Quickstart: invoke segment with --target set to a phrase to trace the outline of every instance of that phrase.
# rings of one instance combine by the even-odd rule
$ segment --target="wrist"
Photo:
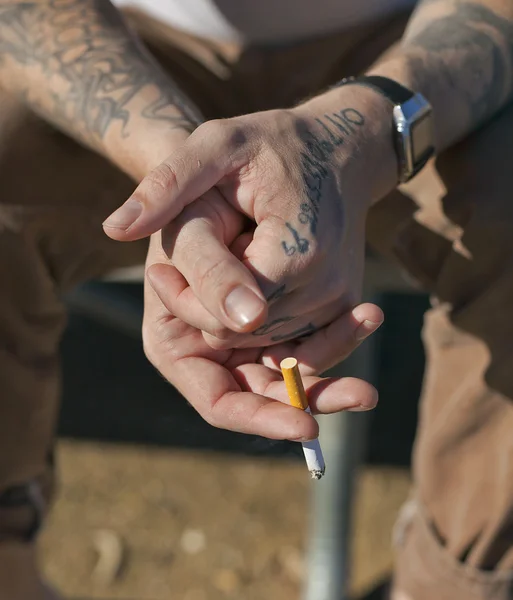
[[[170,130],[163,129],[161,125],[151,126],[145,124],[133,129],[129,136],[116,136],[106,140],[105,149],[107,155],[117,166],[133,179],[138,182],[144,178],[150,171],[166,159],[174,150],[182,145],[192,132],[182,127]]]
[[[398,161],[393,142],[392,119],[392,107],[390,102],[375,90],[355,85],[345,85],[331,90],[310,100],[294,109],[299,114],[325,133],[328,139],[330,130],[340,142],[332,157],[335,167],[341,170],[340,175],[348,184],[350,189],[361,190],[362,201],[369,205],[385,196],[398,185]]]

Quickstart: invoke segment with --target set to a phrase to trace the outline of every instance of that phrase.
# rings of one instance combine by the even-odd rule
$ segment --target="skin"
[[[77,140],[104,155],[138,182],[170,154],[180,148],[202,120],[196,109],[167,74],[163,72],[127,27],[117,10],[106,0],[55,0],[23,1],[11,0],[0,3],[0,85],[21,99],[46,120]],[[279,439],[308,439],[317,436],[317,423],[309,415],[288,406],[285,389],[276,367],[283,356],[293,353],[300,359],[314,412],[334,412],[345,409],[365,410],[374,407],[377,401],[376,390],[366,383],[352,378],[323,380],[315,376],[338,357],[343,358],[381,324],[383,316],[379,308],[366,304],[354,308],[348,304],[346,312],[328,328],[307,339],[248,350],[213,350],[205,341],[201,331],[170,314],[146,280],[144,340],[147,355],[168,380],[175,385],[209,422],[217,426]],[[239,249],[243,223],[240,213],[231,207],[227,234]],[[155,235],[148,256],[148,264],[161,263],[166,257]],[[256,281],[248,274],[256,293],[261,294]],[[228,205],[221,196],[222,214]],[[153,186],[160,183],[153,176]]]
[[[127,204],[138,216],[126,222],[120,209],[105,224],[106,233],[117,240],[134,240],[161,230],[166,260],[184,276],[179,283],[169,266],[156,265],[147,270],[152,286],[168,310],[204,332],[204,339],[212,348],[221,349],[264,346],[320,329],[359,300],[363,270],[364,224],[369,206],[393,190],[397,183],[397,165],[391,141],[391,104],[379,94],[356,84],[333,89],[293,109],[265,112],[201,125],[186,143],[144,179]],[[513,4],[500,0],[475,2],[432,0],[422,3],[412,17],[400,47],[388,59],[375,65],[369,73],[391,77],[425,96],[433,106],[436,150],[446,149],[491,117],[513,96]],[[227,303],[231,291],[243,284],[256,298],[240,301],[239,317]],[[248,234],[234,223],[242,212],[258,225]],[[267,300],[258,294],[255,281]]]
[[[322,412],[373,407],[376,393],[363,382],[341,380],[320,382],[316,375],[340,360],[383,321],[379,309],[370,305],[354,306],[359,300],[363,270],[364,222],[369,206],[392,190],[397,182],[397,164],[391,142],[391,106],[381,95],[357,85],[335,88],[299,106],[202,124],[189,135],[196,122],[188,103],[131,36],[109,3],[89,0],[41,0],[37,2],[4,2],[0,14],[2,54],[0,81],[61,129],[105,155],[137,179],[145,177],[127,204],[104,224],[107,235],[125,242],[153,234],[147,265],[144,341],[148,357],[171,383],[177,386],[207,420],[217,426],[278,438],[303,439],[317,435],[316,423],[310,417],[277,401],[287,401],[275,361],[284,353],[298,356],[314,408]],[[388,76],[425,95],[434,107],[436,149],[445,149],[493,115],[512,97],[513,6],[509,0],[427,0],[415,12],[400,48],[370,72]],[[80,37],[72,52],[55,61],[55,48],[66,49],[72,36]],[[105,56],[80,50],[102,43]],[[67,31],[66,23],[81,23],[80,33]],[[192,376],[200,368],[201,381]]]

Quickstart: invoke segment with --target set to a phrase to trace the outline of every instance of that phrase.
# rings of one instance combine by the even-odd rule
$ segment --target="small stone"
[[[205,549],[206,545],[206,537],[203,531],[198,529],[186,529],[181,536],[180,545],[183,551],[188,554],[191,555],[197,554]]]
[[[107,586],[111,585],[119,578],[122,566],[124,561],[125,549],[123,541],[119,535],[115,531],[109,530],[97,530],[93,536],[93,544],[97,554],[97,561],[91,576],[95,583],[102,586]]]

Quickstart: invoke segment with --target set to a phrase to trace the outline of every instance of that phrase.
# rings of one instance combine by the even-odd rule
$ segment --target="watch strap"
[[[424,100],[419,94],[416,94],[404,86],[389,78],[376,75],[349,77],[342,80],[333,87],[339,87],[350,84],[354,84],[364,86],[372,89],[388,99],[394,107],[394,114],[396,108],[401,108],[418,96]],[[433,154],[434,150],[433,148],[428,152],[421,156],[413,157],[413,163],[411,167],[405,170],[405,165],[409,162],[404,162],[405,158],[400,146],[401,144],[397,136],[401,134],[396,130],[394,141],[399,161],[399,181],[403,183],[408,181],[422,169]]]
[[[356,84],[365,86],[373,89],[381,94],[391,101],[395,105],[400,105],[405,103],[415,95],[411,90],[393,80],[386,77],[375,75],[371,75],[365,76],[350,77],[342,79],[336,86],[337,87],[349,84]]]

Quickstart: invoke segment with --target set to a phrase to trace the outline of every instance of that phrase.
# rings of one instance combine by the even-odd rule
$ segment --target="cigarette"
[[[299,370],[297,361],[293,356],[282,360],[280,365],[290,401],[291,405],[306,412],[311,413]],[[307,466],[313,479],[319,480],[325,474],[325,464],[320,444],[318,439],[302,443],[302,446]]]

